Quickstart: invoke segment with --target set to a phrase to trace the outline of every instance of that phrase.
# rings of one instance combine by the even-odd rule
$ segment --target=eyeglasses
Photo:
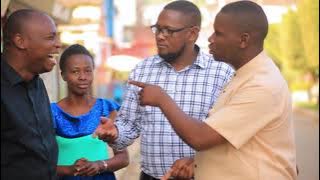
[[[153,33],[159,35],[157,34],[162,33],[162,35],[166,37],[171,36],[172,36],[173,33],[179,32],[185,30],[183,29],[191,28],[189,27],[185,27],[177,29],[161,28],[160,27],[156,25],[154,25],[150,26],[150,27]]]

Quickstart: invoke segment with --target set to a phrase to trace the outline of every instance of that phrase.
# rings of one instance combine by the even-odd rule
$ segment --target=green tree
[[[297,14],[295,11],[289,10],[287,14],[284,15],[281,23],[277,24],[270,24],[269,29],[268,35],[265,42],[265,48],[269,55],[270,55],[281,70],[290,85],[295,83],[298,78],[296,77],[302,77],[305,71],[306,67],[305,63],[304,50],[301,42],[302,40],[301,34],[299,30],[299,25],[297,19]]]
[[[271,24],[269,27],[269,32],[265,42],[265,49],[275,61],[277,65],[278,65],[288,81],[291,89],[301,89],[310,90],[313,84],[318,81],[319,69],[319,65],[318,61],[319,55],[319,1],[315,0],[305,0],[299,2],[297,5],[297,10],[290,9],[283,17],[282,23],[276,24]],[[305,77],[309,77],[307,81]]]
[[[319,17],[319,1],[317,0],[305,0],[301,1],[298,1],[298,8],[297,13],[299,25],[300,30],[303,35],[302,42],[305,52],[306,64],[308,71],[312,76],[315,81],[317,77],[318,79],[319,71]]]
[[[297,11],[289,10],[287,14],[284,15],[283,20],[280,31],[280,45],[281,57],[283,68],[282,70],[287,77],[290,83],[294,83],[295,80],[302,78],[304,74],[308,72],[308,66],[306,62],[304,47],[302,43],[303,34],[301,34],[299,24],[297,20]]]
[[[280,69],[281,71],[283,67],[281,60],[282,58],[281,59],[280,41],[280,32],[281,24],[279,23],[275,24],[271,24],[269,25],[269,29],[267,37],[265,41],[264,47],[270,56],[275,62]]]

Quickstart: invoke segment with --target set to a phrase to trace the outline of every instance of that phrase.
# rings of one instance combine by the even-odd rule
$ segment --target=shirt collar
[[[5,78],[7,82],[8,82],[13,86],[22,82],[24,82],[24,81],[20,75],[9,65],[3,57],[2,55],[1,62],[1,69],[3,77],[4,78]]]
[[[198,56],[197,54],[197,58],[194,63],[196,65],[203,69],[207,67],[208,67],[208,61],[212,59],[205,58],[203,57],[209,56],[202,51],[199,51]]]
[[[203,52],[201,51],[199,46],[197,45],[195,45],[196,51],[198,51],[197,57],[195,61],[194,60],[193,64],[199,66],[201,68],[206,68],[208,66],[208,62],[206,61],[209,60],[203,57],[208,56]],[[165,60],[158,55],[156,59],[155,58],[154,63],[168,63]]]
[[[235,75],[239,77],[240,76],[250,75],[251,74],[256,72],[256,70],[260,68],[262,63],[267,59],[268,59],[268,57],[264,51],[263,51],[260,53],[255,57],[236,71]]]
[[[23,78],[7,63],[5,58],[3,57],[5,56],[1,56],[1,74],[2,74],[4,79],[9,83],[10,83],[10,85],[14,86],[20,83],[24,83],[29,84],[35,82],[39,77],[39,75],[36,75],[31,81],[27,82],[25,82]]]

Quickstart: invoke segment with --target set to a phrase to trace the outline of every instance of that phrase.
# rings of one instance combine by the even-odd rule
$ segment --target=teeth
[[[57,62],[57,60],[59,56],[59,54],[48,54],[49,59],[52,63],[56,64]]]
[[[58,58],[59,56],[59,54],[51,54],[47,55],[53,58]]]

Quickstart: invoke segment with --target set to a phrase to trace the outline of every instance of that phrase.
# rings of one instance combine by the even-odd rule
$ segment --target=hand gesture
[[[80,170],[83,168],[87,161],[87,159],[83,158],[76,160],[72,166],[73,168],[73,173],[74,171],[73,175],[76,176],[78,175]]]
[[[109,143],[112,143],[117,139],[118,135],[118,131],[114,124],[112,120],[105,117],[101,117],[100,119],[100,123],[93,134],[93,137],[97,137],[102,140]]]
[[[83,158],[75,162],[74,166],[76,167],[77,171],[78,172],[74,175],[81,176],[93,176],[99,174],[102,168],[101,167],[100,161],[94,161],[96,162],[89,161],[86,159]]]
[[[142,88],[139,92],[139,97],[140,105],[143,106],[147,105],[152,106],[160,107],[161,103],[162,103],[163,97],[168,96],[164,90],[160,87],[155,85],[147,84],[142,82],[134,81],[130,80],[128,83],[139,87]]]
[[[173,177],[174,179],[189,180],[194,176],[194,159],[192,158],[187,157],[183,158],[176,160],[172,166],[167,172],[161,179],[162,180],[168,180]]]

